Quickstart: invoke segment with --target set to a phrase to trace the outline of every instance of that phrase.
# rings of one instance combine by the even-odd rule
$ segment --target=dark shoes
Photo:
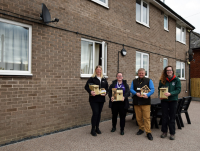
[[[100,132],[99,128],[97,128],[96,131],[97,134],[101,134],[101,130]]]
[[[139,131],[138,130],[137,135],[140,135],[144,133],[144,130],[143,132],[140,128]]]
[[[164,133],[159,137],[163,138],[167,137],[167,133]]]
[[[124,130],[121,130],[120,134],[123,135],[124,135]]]
[[[149,134],[148,132],[147,137],[149,140],[153,140],[153,138],[150,132]]]
[[[97,136],[96,131],[95,133],[95,129],[92,129],[91,132],[92,137],[93,136]]]
[[[112,128],[111,132],[115,132],[116,130],[116,128]]]
[[[170,140],[175,140],[175,135],[170,135]]]

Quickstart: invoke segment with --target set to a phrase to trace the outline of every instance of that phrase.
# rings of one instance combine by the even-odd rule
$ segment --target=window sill
[[[182,81],[186,81],[186,79],[182,78],[178,78]]]
[[[104,3],[99,1],[100,0],[90,0],[96,3],[109,9],[108,5]]]
[[[187,43],[176,40],[176,42],[178,42],[182,44],[187,45],[185,44]]]
[[[144,24],[141,22],[136,20],[136,22],[146,27],[150,28],[149,25],[145,24]]]
[[[169,30],[164,28],[165,31],[169,32]]]
[[[25,73],[0,73],[0,76],[33,76],[33,74]]]
[[[81,75],[80,78],[89,78],[93,75]],[[103,76],[106,78],[108,78],[108,76]]]

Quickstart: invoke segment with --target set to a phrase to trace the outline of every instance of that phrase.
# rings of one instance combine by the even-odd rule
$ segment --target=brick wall
[[[33,29],[32,42],[32,77],[18,76],[0,76],[0,144],[20,139],[31,136],[35,136],[46,133],[79,125],[89,124],[91,117],[91,110],[88,101],[88,95],[84,89],[87,78],[80,78],[81,50],[81,38],[90,38],[72,33],[12,17],[0,15],[3,18],[27,24],[32,25]],[[189,37],[187,32],[187,44],[185,45],[175,41],[176,21],[169,17],[169,32],[165,31],[163,25],[163,16],[160,10],[150,3],[150,28],[144,26],[135,22],[135,1],[131,0],[109,0],[109,9],[103,7],[95,3],[88,0],[75,0],[71,1],[59,0],[55,1],[51,0],[46,1],[42,0],[29,1],[25,0],[7,0],[5,1],[0,1],[0,9],[6,10],[30,17],[38,19],[41,12],[41,4],[45,3],[50,10],[52,18],[56,17],[60,19],[59,23],[51,25],[75,31],[92,36],[109,40],[153,52],[184,60],[186,52],[188,48]],[[135,55],[137,50],[129,47],[125,47],[128,55],[123,58],[120,54],[120,59],[119,69],[123,74],[129,85],[135,77]],[[163,65],[162,56],[150,53],[149,56],[149,74],[154,83],[156,91],[152,97],[154,98],[158,96],[157,88]],[[110,85],[112,80],[114,80],[117,70],[117,61],[118,53],[123,46],[108,42],[108,81]],[[108,96],[102,112],[102,120],[111,119],[111,112],[108,106]],[[185,91],[188,81],[181,81],[182,85],[182,91],[180,97],[188,95]],[[168,57],[169,64],[176,68],[176,60]],[[188,78],[188,65],[186,65],[186,78]]]
[[[190,68],[191,70],[190,74],[190,78],[200,78],[200,63],[199,65],[200,61],[200,50],[193,50],[194,56],[193,54],[193,59],[196,61],[191,61]]]

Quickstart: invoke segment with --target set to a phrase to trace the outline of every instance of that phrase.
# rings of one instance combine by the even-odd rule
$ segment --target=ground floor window
[[[95,68],[97,65],[101,65],[103,70],[103,75],[106,76],[107,76],[107,46],[105,42],[99,42],[86,39],[81,39],[81,77],[88,77],[92,76],[93,73]]]
[[[183,62],[176,61],[176,76],[181,79],[185,79],[185,63]]]
[[[149,54],[146,53],[136,52],[136,77],[138,74],[138,69],[140,68],[144,68],[145,70],[145,77],[149,77]]]
[[[27,75],[31,74],[31,47],[32,27],[29,25],[24,24],[3,19],[0,18],[0,75]]]
[[[163,58],[163,69],[168,66],[168,59],[167,58]]]

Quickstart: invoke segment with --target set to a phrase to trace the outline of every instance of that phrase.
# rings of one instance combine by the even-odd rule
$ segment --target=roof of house
[[[190,49],[191,47],[194,51],[195,48],[195,51],[197,47],[197,49],[200,48],[200,34],[195,32],[191,32],[190,41]]]
[[[159,9],[160,9],[167,15],[168,15],[173,18],[177,21],[177,23],[190,29],[193,30],[195,29],[195,27],[187,21],[173,10],[168,6],[166,4],[159,0],[151,0],[152,4],[156,5]]]

